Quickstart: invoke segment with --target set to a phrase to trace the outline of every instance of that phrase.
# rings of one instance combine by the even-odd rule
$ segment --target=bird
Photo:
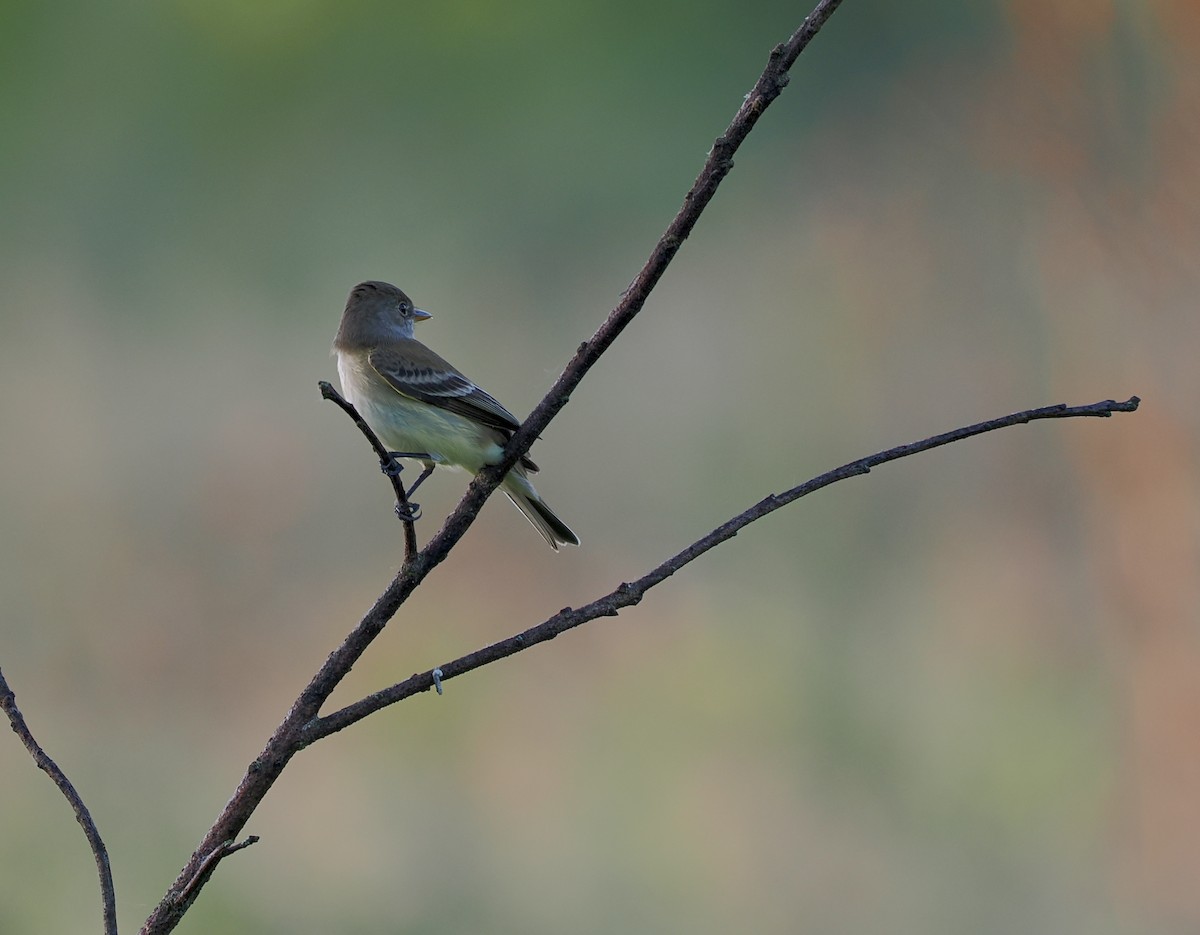
[[[380,281],[364,281],[350,291],[333,346],[343,392],[393,455],[423,462],[424,470],[410,490],[409,495],[440,465],[477,473],[485,466],[500,462],[505,445],[521,424],[501,403],[414,337],[414,324],[432,318],[395,285]],[[528,456],[523,456],[500,483],[505,493],[556,552],[561,544],[579,545],[578,537],[548,506],[527,478],[539,468]]]

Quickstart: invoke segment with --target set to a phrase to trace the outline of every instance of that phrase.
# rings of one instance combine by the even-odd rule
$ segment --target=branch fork
[[[236,790],[165,896],[143,924],[141,935],[161,935],[174,929],[224,858],[259,841],[255,834],[237,841],[248,820],[294,755],[311,744],[411,695],[442,688],[446,681],[549,640],[574,627],[639,603],[646,592],[758,519],[828,485],[869,472],[878,465],[985,432],[1042,419],[1097,416],[1137,410],[1137,396],[1121,403],[1108,400],[1083,406],[1058,405],[1019,412],[878,453],[844,465],[779,494],[770,494],[640,577],[579,608],[566,607],[536,626],[388,687],[324,716],[319,713],[333,691],[425,577],[440,564],[474,521],[484,502],[567,402],[573,390],[638,313],[734,163],[733,157],[764,111],[788,84],[790,68],[842,1],[820,0],[798,30],[770,52],[767,64],[726,130],[715,140],[702,169],[644,265],[600,327],[578,349],[548,393],[509,440],[501,461],[479,472],[456,507],[424,548],[418,551],[415,530],[416,513],[399,478],[394,458],[350,403],[323,380],[319,385],[322,396],[343,408],[367,438],[395,489],[397,514],[404,524],[405,557],[393,580],[302,691],[257,758],[250,763]],[[31,735],[0,672],[0,706],[40,767],[48,772],[71,803],[91,845],[100,872],[105,935],[116,935],[115,901],[107,854],[93,821],[71,784]]]

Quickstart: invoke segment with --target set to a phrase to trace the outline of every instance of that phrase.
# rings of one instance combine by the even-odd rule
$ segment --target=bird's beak
[[[415,322],[419,322],[433,317],[430,313],[422,309],[414,308],[412,311],[412,316]]]

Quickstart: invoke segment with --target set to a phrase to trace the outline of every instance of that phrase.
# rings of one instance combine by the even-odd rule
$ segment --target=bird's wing
[[[442,358],[415,340],[407,340],[396,344],[372,349],[368,354],[368,363],[391,387],[404,396],[444,409],[486,426],[508,433],[515,431],[519,426],[518,420],[492,396],[478,387]]]

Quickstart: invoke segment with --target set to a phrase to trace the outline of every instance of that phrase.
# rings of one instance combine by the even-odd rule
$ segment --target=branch
[[[637,314],[690,233],[726,175],[733,167],[733,156],[767,108],[788,84],[790,67],[840,5],[841,0],[820,0],[793,35],[770,52],[768,63],[723,134],[716,139],[697,178],[684,198],[684,203],[655,246],[647,262],[624,293],[621,300],[590,340],[583,342],[554,385],[506,445],[504,459],[482,470],[470,484],[465,495],[424,551],[431,568],[442,561],[473,521],[487,498],[568,401],[572,391]]]
[[[382,472],[388,477],[391,482],[397,499],[396,510],[397,517],[403,522],[405,531],[405,563],[409,562],[417,553],[417,545],[415,531],[415,520],[419,517],[408,500],[401,477],[401,466],[379,439],[354,406],[346,400],[326,381],[319,381],[318,385],[323,398],[334,402],[348,414],[371,445],[379,459]]]
[[[733,165],[732,157],[765,110],[787,84],[789,68],[839,5],[841,0],[821,0],[796,33],[771,53],[766,67],[724,134],[717,139],[685,202],[620,301],[590,340],[583,342],[554,385],[507,444],[503,460],[477,474],[461,501],[423,551],[406,548],[406,560],[381,597],[316,673],[246,773],[231,799],[142,929],[143,934],[171,932],[204,886],[220,858],[237,846],[231,844],[292,757],[304,747],[405,696],[433,687],[436,673],[443,680],[507,656],[602,615],[616,614],[620,608],[639,602],[646,591],[761,516],[837,480],[867,472],[875,465],[980,432],[1035,419],[1132,411],[1138,402],[1099,404],[1074,410],[1061,407],[1025,412],[862,459],[778,496],[769,497],[642,577],[579,610],[566,609],[535,628],[393,687],[321,719],[320,707],[416,587],[441,562],[473,522],[484,501],[565,404],[574,388],[637,314]]]
[[[191,880],[182,887],[178,894],[179,899],[185,898],[211,876],[217,864],[227,856],[259,842],[260,837],[256,835],[250,835],[240,843],[235,843],[232,839],[222,843],[203,858]]]
[[[1135,412],[1141,402],[1135,395],[1125,402],[1105,401],[1072,408],[1063,404],[1019,412],[896,447],[850,462],[779,494],[770,495],[707,534],[632,583],[624,583],[602,597],[579,609],[565,608],[539,625],[424,673],[420,673],[310,723],[303,732],[308,744],[341,730],[390,705],[434,687],[434,671],[438,671],[438,680],[443,682],[528,649],[601,616],[616,616],[622,608],[638,604],[645,593],[708,551],[731,538],[749,524],[809,494],[840,481],[869,473],[873,467],[987,432],[1043,419],[1083,417],[1108,417],[1115,412]]]
[[[34,737],[16,703],[15,695],[0,671],[0,707],[7,715],[13,730],[25,745],[38,767],[48,774],[68,801],[75,812],[76,819],[83,829],[94,857],[99,875],[105,935],[117,935],[115,892],[107,850],[89,811],[73,785],[51,757],[47,754]]]
[[[453,513],[422,552],[407,550],[405,562],[380,598],[319,669],[246,772],[233,795],[167,893],[143,925],[142,935],[172,932],[207,880],[208,874],[200,872],[206,858],[227,842],[235,839],[291,758],[309,742],[305,726],[317,717],[323,703],[427,574],[442,562],[473,521],[484,501],[567,401],[572,390],[637,313],[733,165],[731,158],[767,107],[785,87],[791,65],[840,4],[841,0],[821,0],[794,35],[772,51],[766,67],[724,134],[716,140],[701,171],[678,212],[620,302],[589,341],[584,342],[547,395],[509,441],[501,462],[480,472]]]

